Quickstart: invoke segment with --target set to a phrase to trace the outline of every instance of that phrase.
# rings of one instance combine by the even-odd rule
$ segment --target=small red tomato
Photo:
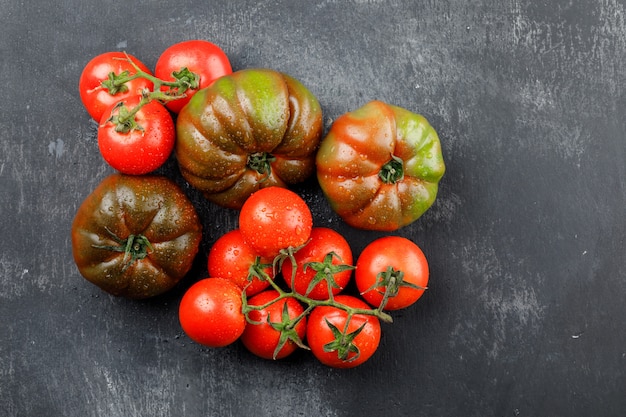
[[[245,347],[254,354],[264,359],[281,359],[293,353],[302,343],[306,329],[306,318],[303,317],[294,323],[293,320],[301,316],[305,308],[295,299],[290,297],[277,300],[278,292],[274,290],[269,290],[259,293],[247,301],[249,306],[262,306],[270,304],[261,310],[252,310],[248,313],[249,321],[241,338]]]
[[[320,227],[313,227],[309,242],[294,254],[296,264],[295,277],[290,258],[286,258],[282,267],[282,275],[287,285],[296,292],[316,300],[329,299],[329,287],[334,295],[342,291],[349,282],[353,268],[352,264],[353,260],[352,252],[349,244],[344,237],[332,229]]]
[[[195,342],[208,347],[222,347],[234,343],[242,334],[246,326],[246,320],[242,310],[242,290],[230,280],[219,278],[207,278],[197,282],[188,289],[181,300],[179,308],[179,321],[185,333]]]
[[[258,277],[253,275],[249,281],[250,273],[259,274],[264,273],[271,278],[273,274],[272,262],[261,258],[245,241],[239,229],[235,229],[219,237],[209,251],[208,260],[208,271],[210,276],[217,277],[226,278],[234,282],[241,288],[246,290],[246,296],[252,296],[267,288],[270,284],[268,280],[263,280]]]
[[[388,298],[383,309],[388,310],[395,310],[407,307],[417,301],[423,294],[429,280],[429,269],[427,260],[421,249],[411,240],[398,236],[388,236],[375,240],[367,245],[358,258],[355,279],[358,289],[366,301],[373,306],[378,307],[383,300],[385,291],[389,291]]]
[[[164,164],[172,152],[175,141],[175,126],[171,115],[163,105],[156,101],[152,101],[145,105],[134,115],[128,115],[139,103],[142,97],[135,96],[123,100],[113,105],[104,113],[98,131],[98,143],[100,151],[105,161],[115,169],[124,174],[139,175],[150,173]]]
[[[232,73],[231,63],[224,51],[218,46],[208,41],[202,40],[188,40],[170,46],[160,55],[155,68],[155,77],[165,81],[176,81],[176,77],[188,77],[192,74],[182,74],[181,70],[186,69],[198,77],[196,86],[183,90],[185,97],[167,102],[166,107],[173,112],[178,113],[198,90],[207,87],[219,77]],[[162,91],[167,91],[170,87],[162,86]],[[181,94],[180,90],[174,93]]]
[[[82,72],[79,81],[79,93],[84,106],[94,120],[100,121],[104,112],[111,106],[120,100],[139,95],[145,89],[152,90],[153,82],[141,77],[123,82],[125,78],[134,75],[137,71],[129,61],[129,59],[146,74],[153,75],[146,65],[133,56],[120,52],[106,52],[95,57],[87,63]]]
[[[359,314],[354,314],[346,325],[348,314],[345,310],[331,306],[318,306],[313,309],[308,318],[306,331],[308,344],[314,356],[325,365],[337,368],[350,368],[358,366],[371,358],[379,346],[381,335],[381,328],[379,319],[373,315]],[[355,297],[348,295],[339,294],[334,298],[337,302],[353,308],[370,308],[365,302]]]
[[[309,238],[312,228],[312,214],[305,201],[293,191],[280,187],[273,186],[271,187],[263,188],[255,192],[246,200],[241,209],[239,217],[239,227],[246,241],[262,256],[272,258],[279,254],[280,250],[291,247],[295,248],[304,244]]]

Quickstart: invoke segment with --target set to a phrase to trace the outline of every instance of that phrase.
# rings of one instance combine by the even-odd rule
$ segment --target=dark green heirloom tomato
[[[203,192],[206,198],[221,206],[238,209],[252,192],[264,187],[275,186],[285,187],[305,180],[315,172],[315,155],[323,128],[321,106],[313,94],[297,80],[285,74],[269,69],[246,69],[219,78],[210,86],[197,92],[190,101],[180,112],[177,119],[177,140],[175,152],[183,177],[193,186]]]
[[[121,174],[114,174],[104,179],[80,206],[73,221],[71,233],[74,260],[82,276],[105,291],[114,295],[137,299],[152,297],[171,289],[190,269],[197,253],[202,236],[202,227],[194,207],[188,198],[176,184],[167,178],[158,176],[129,176]]]
[[[392,231],[412,223],[431,207],[437,195],[438,183],[445,171],[440,142],[437,133],[424,117],[402,108],[379,101],[373,101],[354,111],[344,114],[335,121],[320,145],[316,160],[318,181],[332,208],[345,222],[354,227],[369,230]]]

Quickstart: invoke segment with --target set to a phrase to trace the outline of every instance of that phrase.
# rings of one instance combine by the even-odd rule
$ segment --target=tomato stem
[[[186,97],[186,91],[190,89],[198,89],[200,78],[198,74],[191,72],[188,68],[184,67],[172,73],[176,81],[166,81],[144,71],[134,62],[126,52],[124,52],[125,58],[116,58],[127,60],[134,69],[136,73],[132,74],[128,71],[124,71],[119,74],[112,72],[108,74],[108,78],[100,84],[112,95],[129,90],[126,83],[138,78],[143,78],[153,82],[153,90],[145,89],[140,92],[142,98],[137,105],[131,109],[126,108],[123,104],[119,104],[114,107],[114,110],[118,110],[118,114],[113,114],[106,120],[115,124],[115,131],[122,133],[127,133],[133,130],[144,130],[136,121],[135,116],[139,111],[143,107],[154,100],[164,103]],[[161,91],[163,86],[169,88],[165,91]]]
[[[385,164],[381,168],[378,175],[383,182],[387,184],[394,184],[400,181],[404,178],[404,165],[402,159],[395,155],[391,155],[391,159]]]
[[[149,240],[142,234],[137,235],[131,234],[125,239],[119,237],[109,229],[105,228],[117,245],[92,245],[93,248],[117,252],[123,252],[124,256],[122,260],[123,266],[122,272],[126,270],[136,261],[146,258],[153,249],[153,248]]]

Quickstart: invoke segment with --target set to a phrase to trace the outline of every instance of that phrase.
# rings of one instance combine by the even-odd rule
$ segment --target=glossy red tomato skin
[[[175,142],[175,126],[171,115],[163,105],[156,101],[152,101],[140,109],[134,118],[141,129],[133,129],[126,133],[115,131],[116,125],[110,120],[111,116],[119,113],[118,105],[122,103],[130,110],[138,104],[141,98],[135,95],[112,105],[103,115],[98,130],[98,141],[99,149],[105,161],[119,172],[131,175],[140,175],[149,173],[157,169],[166,162],[173,150]]]
[[[302,246],[309,238],[313,225],[311,212],[305,201],[296,193],[285,188],[275,186],[261,189],[255,192],[246,200],[241,209],[239,217],[239,227],[246,241],[262,256],[273,259],[284,248]]]
[[[192,72],[200,76],[198,89],[188,89],[185,93],[185,97],[167,102],[166,107],[174,113],[178,113],[198,90],[207,87],[221,76],[231,74],[232,70],[231,64],[225,52],[217,45],[211,42],[204,40],[189,40],[174,44],[169,47],[162,53],[157,61],[155,68],[155,76],[161,80],[170,81],[174,81],[173,72],[177,72],[186,67]],[[164,85],[161,89],[165,91],[169,88]]]
[[[126,83],[127,91],[118,93],[111,95],[107,89],[102,86],[102,82],[107,80],[109,73],[113,72],[118,75],[125,71],[129,71],[130,75],[135,74],[136,70],[127,59],[130,58],[140,69],[148,74],[152,74],[149,68],[135,57],[131,55],[126,56],[123,52],[106,52],[95,57],[87,63],[83,70],[79,79],[79,93],[84,106],[92,118],[97,121],[101,120],[103,114],[110,106],[123,99],[139,95],[144,89],[153,90],[153,83],[145,78],[137,78]]]
[[[353,259],[352,251],[349,244],[341,234],[329,228],[319,227],[314,227],[311,232],[309,242],[294,254],[297,266],[295,278],[293,282],[296,286],[292,287],[292,261],[288,258],[284,261],[281,273],[288,287],[303,295],[316,300],[323,300],[329,298],[328,286],[326,281],[320,282],[306,295],[308,288],[317,272],[308,266],[305,272],[304,265],[310,262],[323,262],[328,254],[332,252],[336,254],[332,259],[332,265],[352,265]],[[332,288],[333,295],[340,293],[349,282],[352,275],[352,270],[346,270],[334,274],[333,279],[340,288]]]
[[[359,256],[355,276],[355,280],[359,291],[365,300],[374,307],[378,307],[383,299],[384,288],[372,289],[378,280],[378,274],[385,271],[390,265],[397,271],[403,271],[403,281],[410,283],[419,287],[426,288],[429,278],[429,268],[427,260],[423,252],[415,243],[408,239],[400,236],[387,236],[375,240],[366,246]],[[416,302],[424,294],[424,289],[418,289],[402,286],[396,296],[390,297],[384,308],[386,310],[396,310],[408,307]]]
[[[268,322],[268,317],[271,322],[276,323],[281,323],[284,306],[287,303],[289,318],[294,319],[303,313],[304,309],[300,303],[293,298],[289,297],[275,302],[266,308],[261,310],[253,310],[249,312],[249,318],[259,324],[253,323],[248,323],[244,332],[241,338],[243,345],[252,353],[264,359],[281,359],[287,357],[297,350],[297,344],[290,340],[284,345],[274,357],[274,354],[279,342],[280,336],[280,332],[272,327]],[[279,295],[277,291],[273,290],[267,290],[256,295],[248,300],[248,304],[254,306],[260,306],[277,299]],[[304,340],[306,329],[306,319],[304,316],[296,325],[294,329],[300,339]]]
[[[336,339],[325,321],[328,320],[340,330],[343,330],[348,316],[346,311],[332,306],[317,306],[310,314],[307,321],[307,342],[314,356],[325,365],[336,368],[352,368],[362,364],[371,358],[379,346],[381,337],[381,327],[379,319],[373,315],[355,314],[351,320],[346,333],[350,333],[356,330],[365,323],[363,330],[354,340],[354,344],[358,346],[360,353],[357,359],[354,359],[355,353],[349,353],[347,360],[340,359],[336,351],[326,353],[323,346]],[[355,308],[370,309],[366,302],[351,295],[340,294],[335,297],[336,302]]]
[[[202,345],[215,348],[230,345],[239,339],[245,328],[246,322],[242,309],[241,289],[231,281],[223,278],[205,278],[192,285],[186,292],[181,300],[179,307],[179,319],[181,326],[190,339]]]
[[[234,229],[219,237],[210,249],[208,256],[208,271],[210,276],[225,278],[230,280],[237,284],[241,289],[245,288],[247,297],[255,295],[265,289],[270,285],[269,281],[263,281],[255,277],[252,281],[248,281],[249,269],[256,262],[258,255],[251,246],[246,243],[240,230]],[[271,265],[262,270],[271,277],[273,274],[272,261],[261,258],[260,263]]]

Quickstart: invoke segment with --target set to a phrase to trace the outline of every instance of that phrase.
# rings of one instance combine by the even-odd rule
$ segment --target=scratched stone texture
[[[626,411],[626,6],[623,0],[454,0],[202,1],[196,0],[127,2],[76,0],[33,2],[0,0],[0,233],[0,415],[14,417],[51,416],[109,417],[290,416],[624,416]],[[335,118],[375,98],[424,114],[440,134],[447,169],[436,204],[416,223],[397,232],[418,242],[430,260],[431,278],[428,293],[412,308],[394,314],[394,324],[384,326],[381,347],[371,360],[355,370],[341,371],[321,366],[306,351],[280,362],[258,360],[238,344],[218,350],[200,348],[186,337],[178,324],[177,307],[184,290],[206,274],[206,251],[219,235],[237,226],[237,213],[212,206],[183,182],[172,159],[160,172],[177,180],[197,206],[205,228],[202,252],[190,274],[171,293],[141,303],[110,297],[81,278],[72,261],[69,228],[78,205],[111,170],[98,155],[95,124],[83,108],[76,89],[81,69],[96,53],[124,49],[153,67],[160,53],[172,43],[193,38],[208,39],[224,47],[235,69],[266,66],[291,74],[306,84],[322,103],[326,130]],[[357,256],[367,243],[383,233],[356,231],[334,216],[314,180],[294,188],[311,204],[315,223],[344,233]]]

